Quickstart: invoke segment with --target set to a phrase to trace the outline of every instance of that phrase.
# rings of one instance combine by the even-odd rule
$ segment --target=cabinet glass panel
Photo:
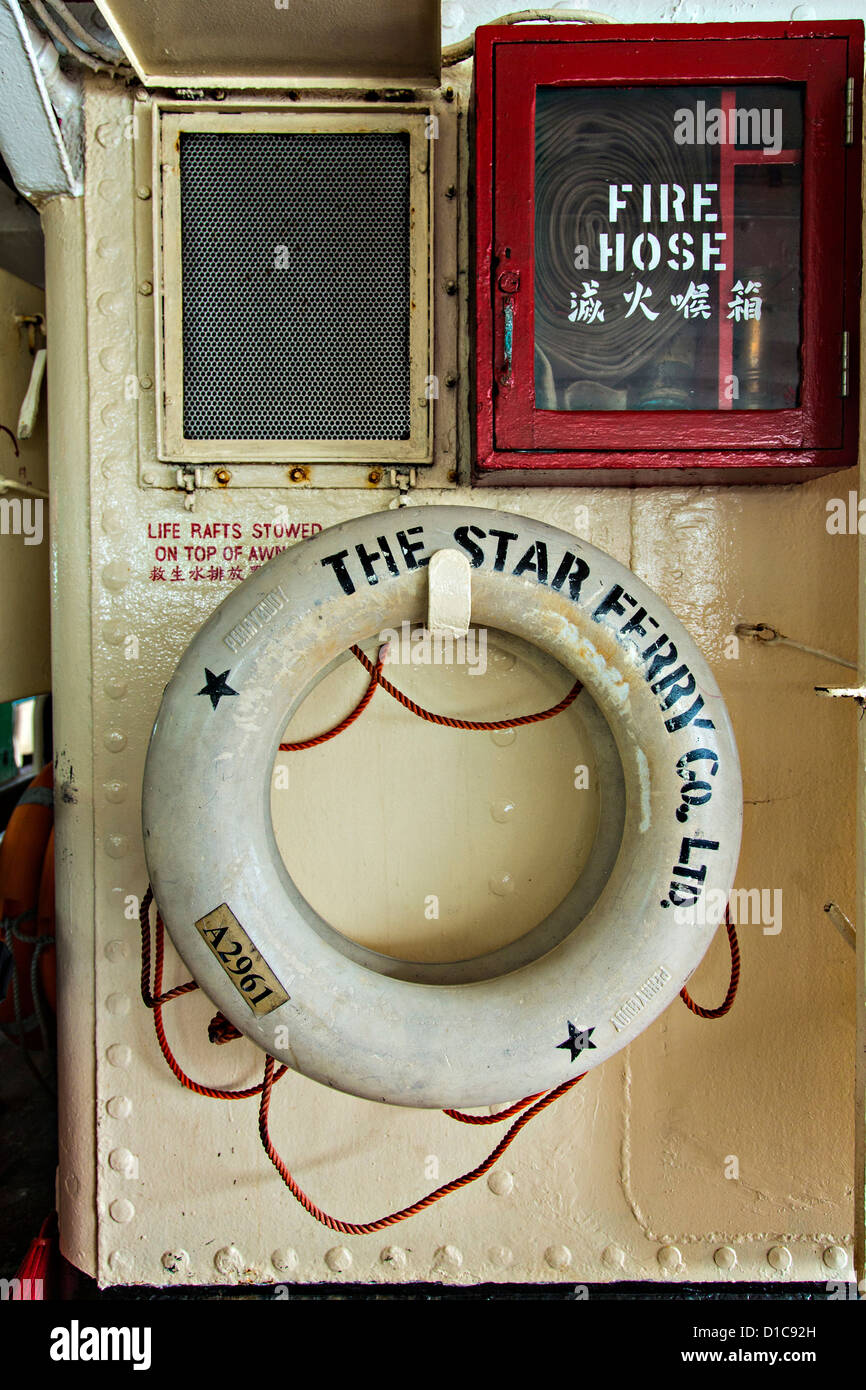
[[[792,83],[714,86],[540,87],[537,92],[535,158],[535,388],[537,409],[560,411],[739,410],[791,409],[799,404],[801,371],[801,200],[803,140],[803,87]]]

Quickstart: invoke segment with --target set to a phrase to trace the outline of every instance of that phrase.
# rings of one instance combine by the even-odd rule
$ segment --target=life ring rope
[[[370,682],[360,701],[347,716],[329,731],[296,743],[280,743],[279,751],[302,751],[322,744],[348,728],[367,708],[378,685],[413,714],[433,724],[465,731],[495,732],[544,721],[561,713],[573,703],[583,688],[583,683],[578,679],[561,701],[545,710],[535,713],[497,721],[470,721],[437,714],[414,702],[381,674],[389,644],[384,644],[375,663],[355,644],[350,648],[351,652],[370,674]]]
[[[269,1133],[269,1110],[273,1086],[289,1069],[284,1063],[277,1068],[273,1056],[266,1054],[263,1079],[259,1085],[235,1091],[205,1086],[189,1077],[175,1058],[166,1037],[162,1014],[163,1005],[200,988],[194,979],[163,992],[164,924],[157,909],[155,943],[151,945],[151,910],[154,893],[149,885],[141,904],[141,993],[144,1004],[153,1011],[156,1035],[165,1060],[180,1083],[197,1094],[216,1099],[239,1099],[259,1095],[259,1133],[264,1150],[288,1190],[313,1218],[331,1230],[350,1235],[371,1234],[407,1219],[488,1173],[528,1122],[572,1089],[587,1073],[572,1077],[550,1091],[533,1094],[492,1115],[472,1115],[450,1108],[441,1112],[453,1120],[470,1125],[485,1125],[514,1120],[507,1132],[479,1165],[406,1207],[368,1223],[343,1222],[319,1208],[297,1182],[276,1149]],[[381,647],[375,664],[355,645],[350,651],[370,673],[370,683],[355,708],[331,730],[295,744],[280,744],[281,751],[301,751],[319,745],[346,729],[365,711],[379,685],[413,713],[433,723],[470,731],[509,728],[550,718],[568,708],[583,688],[579,680],[558,704],[543,712],[494,722],[463,721],[435,714],[414,703],[381,675],[387,648]],[[731,956],[731,976],[725,999],[715,1010],[696,1005],[685,987],[679,993],[687,1007],[701,1019],[723,1018],[734,1002],[740,977],[740,952],[735,928],[727,908],[725,920]],[[230,1042],[243,1035],[219,1012],[208,1027],[210,1042]]]
[[[155,945],[151,948],[151,933],[150,914],[154,896],[150,884],[140,906],[141,944],[141,993],[143,1002],[153,1013],[156,1036],[166,1062],[181,1085],[199,1095],[210,1098],[229,1100],[248,1098],[261,1092],[262,1085],[235,1091],[226,1089],[209,1087],[190,1078],[175,1057],[166,1037],[162,1013],[163,1005],[201,988],[196,981],[191,980],[162,993],[165,931],[161,916],[157,910],[156,919]],[[273,1080],[278,1080],[289,1069],[283,1064]],[[151,991],[150,978],[152,956],[153,960],[153,987]]]
[[[489,1171],[528,1122],[584,1079],[586,1073],[570,1078],[538,1099],[520,1114],[487,1157],[475,1168],[444,1184],[409,1206],[367,1223],[353,1223],[341,1221],[319,1208],[297,1183],[275,1148],[270,1137],[268,1119],[271,1090],[275,1079],[274,1058],[266,1056],[259,1115],[259,1131],[264,1149],[285,1185],[309,1215],[326,1227],[344,1234],[357,1235],[371,1234],[407,1219],[419,1213],[448,1195],[477,1180]],[[492,1122],[502,1120],[516,1108],[527,1105],[532,1098],[527,1098],[509,1111],[489,1118]]]
[[[695,1003],[685,987],[680,991],[680,997],[689,1009],[698,1017],[710,1020],[723,1017],[732,1007],[738,989],[741,965],[740,951],[735,927],[731,919],[729,906],[725,912],[725,922],[731,957],[731,974],[727,993],[721,1005],[714,1009],[707,1009]]]

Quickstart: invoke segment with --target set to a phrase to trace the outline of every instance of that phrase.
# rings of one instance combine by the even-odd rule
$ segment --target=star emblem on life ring
[[[205,667],[206,685],[196,694],[209,696],[214,710],[218,707],[220,699],[226,696],[235,696],[239,693],[227,685],[227,678],[230,673],[229,669],[217,675]]]
[[[570,1050],[572,1062],[576,1060],[583,1050],[590,1049],[595,1050],[596,1046],[590,1039],[596,1028],[594,1027],[579,1029],[569,1020],[567,1024],[569,1037],[558,1045],[558,1048]]]

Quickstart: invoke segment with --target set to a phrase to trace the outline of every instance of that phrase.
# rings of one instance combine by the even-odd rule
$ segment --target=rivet
[[[127,682],[116,679],[110,679],[105,682],[104,691],[107,697],[111,699],[120,699],[125,697],[128,692],[128,686]]]
[[[104,458],[101,464],[101,470],[104,477],[109,480],[117,476],[120,472],[125,470],[125,464],[121,459],[113,455],[109,455]]]
[[[452,296],[456,295],[458,290],[457,281],[450,279],[445,282],[444,288],[447,295]]]
[[[463,1255],[457,1246],[449,1244],[437,1249],[434,1254],[433,1268],[441,1272],[453,1272],[460,1269],[463,1263]]]
[[[514,729],[502,729],[504,730],[493,731],[490,735],[492,742],[499,747],[507,747],[513,745],[517,736],[517,731]]]
[[[139,102],[147,102],[148,96],[146,89],[142,88],[136,88],[134,95],[135,100]]]
[[[555,1270],[561,1270],[570,1266],[572,1262],[572,1253],[568,1247],[564,1245],[556,1245],[547,1248],[544,1254],[545,1261],[549,1267]]]
[[[113,1066],[124,1069],[128,1068],[130,1064],[132,1055],[130,1047],[124,1044],[111,1044],[106,1051],[106,1060]]]
[[[111,1151],[108,1158],[109,1166],[126,1178],[134,1178],[137,1173],[137,1161],[134,1155],[127,1148],[119,1148]]]
[[[404,1270],[407,1265],[407,1255],[405,1250],[398,1246],[392,1246],[388,1245],[382,1249],[379,1256],[380,1263],[395,1269]]]
[[[214,1255],[214,1265],[218,1272],[226,1276],[240,1274],[244,1267],[243,1258],[237,1248],[233,1246],[220,1248]]]
[[[107,1113],[113,1118],[123,1119],[129,1117],[132,1111],[132,1102],[128,1097],[120,1095],[112,1097],[107,1101],[106,1106]]]
[[[115,560],[103,567],[102,578],[104,586],[111,592],[120,592],[130,581],[132,574],[130,565],[125,561]]]
[[[291,1273],[298,1267],[298,1258],[294,1249],[290,1248],[280,1248],[273,1251],[271,1258],[271,1263],[274,1269],[280,1273]]]
[[[300,466],[294,466],[288,470],[288,475],[291,482],[299,483],[306,481],[308,477],[307,468]]]
[[[113,729],[106,732],[103,739],[104,746],[111,752],[121,752],[126,745],[127,739],[125,734],[121,730]]]
[[[122,510],[118,507],[106,507],[102,513],[102,526],[104,531],[108,534],[115,534],[123,531],[126,524],[126,518]]]
[[[488,1177],[488,1186],[490,1191],[496,1195],[503,1196],[510,1194],[514,1186],[514,1179],[512,1173],[503,1169],[495,1169]]]
[[[324,1258],[327,1265],[333,1272],[341,1273],[346,1272],[351,1268],[352,1262],[352,1256],[350,1251],[345,1246],[334,1247],[327,1251]]]
[[[103,788],[105,794],[106,800],[113,804],[118,804],[123,802],[126,798],[128,789],[127,784],[123,781],[117,780],[104,783]]]
[[[737,1256],[735,1250],[730,1246],[722,1246],[714,1251],[714,1262],[718,1268],[728,1271],[736,1267],[737,1263]]]
[[[151,198],[151,189],[148,187],[143,185],[136,188],[136,195],[140,200],[145,201]]]
[[[502,824],[508,823],[512,819],[515,808],[515,804],[509,799],[505,799],[491,804],[490,809],[491,816],[495,822]]]
[[[840,1271],[846,1268],[848,1264],[848,1254],[844,1247],[834,1244],[827,1247],[823,1252],[822,1258],[825,1265],[829,1268],[835,1271]]]
[[[620,1247],[616,1245],[611,1245],[606,1247],[602,1254],[602,1260],[605,1265],[612,1268],[620,1268],[624,1267],[625,1261],[625,1251]]]
[[[217,482],[221,486],[226,486],[230,483],[232,475],[228,469],[224,467],[220,467],[215,472],[214,476]]]
[[[159,478],[158,474],[152,471],[147,471],[142,476],[142,481],[148,486],[153,486],[157,485]]]
[[[103,640],[109,645],[114,646],[119,646],[124,643],[128,634],[128,629],[126,624],[118,620],[113,620],[103,625],[102,631]]]
[[[657,1259],[658,1263],[663,1270],[668,1273],[673,1273],[677,1272],[681,1269],[683,1264],[680,1250],[674,1245],[665,1245],[660,1248],[657,1253]]]
[[[381,482],[382,476],[381,470],[377,469],[372,469],[368,475],[368,482],[373,485],[377,485]]]
[[[128,1275],[133,1271],[133,1261],[131,1256],[126,1250],[118,1250],[111,1253],[108,1258],[108,1264],[113,1273],[121,1276]]]
[[[106,317],[115,317],[119,315],[123,308],[123,298],[118,292],[106,292],[97,299],[97,308],[100,314]]]
[[[495,1268],[507,1268],[512,1264],[514,1259],[513,1253],[508,1247],[501,1246],[488,1249],[488,1260]]]
[[[113,260],[117,258],[121,250],[121,246],[119,242],[114,241],[107,237],[103,237],[97,242],[96,249],[97,255],[104,260]]]
[[[114,343],[102,349],[99,354],[99,361],[104,370],[108,372],[119,372],[125,363],[126,355],[122,347]]]
[[[106,944],[104,953],[107,960],[111,962],[116,962],[121,961],[127,958],[129,954],[129,948],[128,943],[121,939],[117,938],[110,941]]]
[[[153,294],[153,284],[148,280],[144,280],[138,283],[138,293],[143,296],[149,296]]]
[[[451,200],[455,198],[457,193],[456,185],[452,184],[445,189],[445,193],[444,195],[446,199]]]
[[[140,387],[144,390],[150,390],[153,385],[152,377],[145,375],[139,378]]]
[[[65,1175],[64,1184],[64,1188],[70,1197],[75,1198],[78,1194],[80,1190],[80,1182],[77,1176],[73,1173],[69,1173]]]
[[[180,1274],[188,1272],[190,1267],[190,1256],[183,1248],[171,1251],[165,1251],[161,1257],[161,1265],[167,1272]]]
[[[457,384],[458,378],[456,374],[450,371],[445,378],[445,386],[451,389],[455,388]]]
[[[513,877],[510,873],[506,872],[501,875],[493,877],[489,879],[489,887],[491,892],[496,896],[505,897],[511,895],[515,890],[515,882]]]
[[[126,856],[130,848],[130,842],[129,837],[121,834],[114,834],[106,837],[104,846],[106,854],[113,859],[120,859]]]
[[[97,190],[98,194],[104,201],[112,203],[117,202],[120,195],[120,186],[118,181],[113,179],[103,179],[98,183]]]
[[[109,1213],[113,1221],[123,1224],[127,1223],[133,1219],[135,1213],[135,1209],[132,1203],[126,1198],[121,1198],[113,1201],[109,1206]]]
[[[100,417],[104,425],[112,432],[118,429],[123,418],[124,408],[120,402],[116,401],[111,401],[104,406],[100,413]]]
[[[130,1000],[129,996],[122,993],[112,993],[106,998],[105,1005],[108,1012],[116,1017],[121,1017],[128,1014],[130,1006]]]
[[[778,1245],[771,1248],[767,1254],[767,1260],[771,1267],[780,1272],[784,1272],[788,1270],[792,1263],[792,1257],[790,1251],[784,1246]]]

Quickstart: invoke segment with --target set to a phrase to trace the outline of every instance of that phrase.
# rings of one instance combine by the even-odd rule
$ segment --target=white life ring
[[[615,560],[563,531],[528,518],[481,508],[436,505],[380,512],[333,527],[280,554],[230,594],[191,642],[165,692],[147,755],[143,796],[143,842],[153,889],[171,937],[194,977],[222,1012],[260,1047],[301,1073],[350,1094],[395,1104],[438,1108],[506,1102],[556,1085],[612,1056],[666,1008],[699,964],[722,917],[737,863],[742,807],[739,761],[727,711],[707,665],[680,622],[638,578]],[[406,620],[424,623],[428,557],[441,549],[462,549],[472,564],[472,623],[509,632],[545,650],[585,684],[576,706],[605,735],[615,769],[602,789],[602,821],[617,828],[612,852],[593,853],[581,878],[552,915],[509,947],[445,967],[395,960],[354,944],[334,930],[298,893],[279,854],[270,816],[270,785],[275,755],[289,716],[317,680],[348,648]]]

